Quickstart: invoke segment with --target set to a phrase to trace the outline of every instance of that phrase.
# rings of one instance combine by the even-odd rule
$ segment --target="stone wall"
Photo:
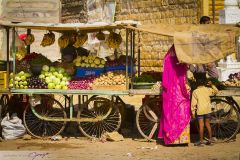
[[[0,8],[1,12],[0,17],[5,20],[7,21],[18,22],[25,22],[46,23],[59,23],[60,21],[61,4],[59,0],[20,0],[22,1],[16,0],[0,0]],[[45,55],[49,58],[53,60],[56,60],[60,58],[59,49],[59,48],[56,42],[53,46],[45,47],[41,47],[40,44],[44,34],[47,32],[45,31],[40,31],[34,30],[33,33],[35,37],[35,41],[31,47],[31,51],[41,53]],[[6,37],[3,36],[3,32],[1,32],[0,37],[0,45],[1,49],[0,57],[1,61],[6,59],[6,42],[5,44]],[[18,33],[26,33],[26,30],[20,29],[17,30]],[[56,38],[58,38],[58,33],[56,33]]]
[[[215,0],[215,23],[219,23],[219,20],[220,10],[223,10],[224,8],[224,0]],[[213,5],[212,0],[209,0],[209,16],[212,20],[213,18],[213,14],[212,9],[213,11]]]
[[[32,1],[26,0],[20,0],[22,1],[16,0],[0,0],[1,4],[2,15],[1,16],[10,21],[15,22],[42,22],[44,23],[49,22],[59,22],[60,14],[60,1],[58,0],[30,0]]]
[[[173,24],[194,23],[198,23],[199,19],[199,13],[200,7],[199,0],[117,0],[116,15],[115,20],[124,20],[128,19],[140,21],[143,24],[152,24],[165,23],[169,23],[169,25]],[[157,71],[162,71],[162,62],[163,58],[167,51],[172,45],[172,39],[168,37],[156,35],[145,33],[141,33],[141,48],[140,46],[141,52],[141,71],[148,71],[152,70]]]
[[[82,23],[87,22],[87,0],[61,0],[62,6],[62,14],[61,19],[62,17],[62,23],[77,23],[81,22]]]

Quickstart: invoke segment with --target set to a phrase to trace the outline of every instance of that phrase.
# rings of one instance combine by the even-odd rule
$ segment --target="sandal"
[[[204,143],[199,141],[200,142],[196,142],[194,145],[194,146],[203,147],[204,145]]]
[[[210,140],[205,143],[205,144],[211,146],[215,144]]]

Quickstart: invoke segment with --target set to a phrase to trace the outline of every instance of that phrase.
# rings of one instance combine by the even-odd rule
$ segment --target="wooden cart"
[[[78,122],[80,131],[87,137],[95,137],[100,138],[103,133],[116,131],[120,128],[121,122],[121,115],[119,111],[119,105],[123,105],[124,103],[119,96],[124,95],[136,94],[151,95],[159,95],[160,91],[145,90],[141,91],[134,90],[131,82],[127,81],[126,88],[123,90],[103,90],[99,89],[91,90],[67,90],[45,89],[19,89],[13,88],[2,91],[2,98],[7,97],[8,94],[14,95],[15,94],[30,95],[29,104],[26,108],[23,115],[23,121],[27,130],[32,136],[40,138],[45,137],[50,137],[58,134],[62,132],[67,122]],[[16,66],[15,60],[16,56],[15,47],[15,32],[18,28],[27,29],[27,33],[31,33],[31,30],[45,30],[55,32],[61,32],[76,31],[76,30],[88,32],[88,33],[108,30],[115,30],[117,29],[126,31],[126,74],[127,80],[133,80],[134,74],[132,69],[128,74],[128,56],[135,58],[135,31],[130,29],[125,29],[125,26],[130,25],[135,26],[136,22],[122,22],[120,23],[114,23],[110,24],[106,23],[100,25],[96,23],[97,24],[28,24],[20,23],[16,24],[10,23],[2,24],[2,27],[6,29],[7,37],[7,59],[8,63],[7,70],[9,79],[9,36],[10,30],[12,33],[12,46],[13,68],[14,75],[16,71],[15,65]],[[73,97],[78,96],[78,111],[77,115],[74,115]],[[5,107],[6,105],[6,100],[1,101]],[[28,53],[30,53],[30,46],[27,46]],[[140,51],[139,49],[138,55],[140,55]],[[129,63],[133,66],[133,62]],[[140,69],[138,73],[140,75]]]

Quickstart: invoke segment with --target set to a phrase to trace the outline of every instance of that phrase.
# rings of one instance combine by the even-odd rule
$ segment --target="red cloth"
[[[19,39],[21,39],[23,41],[26,39],[27,35],[28,34],[19,34]]]

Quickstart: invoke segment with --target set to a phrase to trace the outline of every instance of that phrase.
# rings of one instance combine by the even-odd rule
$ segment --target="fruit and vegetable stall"
[[[9,95],[27,95],[28,104],[24,110],[23,117],[23,121],[27,130],[32,136],[40,138],[45,137],[50,137],[61,133],[64,129],[67,122],[77,122],[80,130],[86,137],[100,137],[106,132],[111,132],[116,131],[120,128],[123,115],[125,114],[121,112],[121,107],[125,105],[120,96],[125,95],[146,95],[141,106],[136,115],[136,122],[138,130],[142,136],[151,141],[156,139],[161,113],[161,106],[162,102],[161,93],[161,73],[152,71],[142,73],[140,69],[140,39],[136,40],[136,35],[141,33],[133,29],[138,24],[132,20],[112,23],[96,23],[84,24],[82,23],[70,24],[13,23],[5,22],[0,26],[6,30],[7,38],[7,72],[4,72],[4,85],[0,92],[4,95],[1,100]],[[31,45],[35,43],[35,37],[31,30],[43,30],[47,32],[43,37],[39,47],[50,47],[56,42],[61,50],[65,49],[69,47],[76,49],[81,48],[89,39],[89,34],[94,33],[96,39],[102,42],[110,49],[111,55],[103,57],[95,53],[79,54],[62,54],[62,60],[53,62],[48,57],[31,49]],[[226,125],[226,115],[228,118],[233,114],[238,121],[231,129],[231,133],[222,135],[216,138],[226,141],[232,138],[239,129],[239,112],[231,98],[228,100],[214,98],[213,103],[215,109],[213,123],[219,128]],[[19,47],[16,43],[18,38],[15,33],[20,29],[26,29],[27,33],[21,42],[25,45]],[[228,82],[223,82],[223,85],[231,85],[235,82],[239,87],[239,74],[233,75]],[[238,90],[224,90],[220,92],[220,96],[228,95],[240,95]],[[77,107],[73,102],[73,97],[77,97]],[[77,108],[77,115],[74,115],[74,108]],[[10,41],[10,33],[12,33],[11,44]],[[12,56],[12,63],[9,61]]]
[[[90,137],[99,137],[106,132],[112,132],[118,130],[121,124],[120,106],[125,104],[119,96],[136,94],[156,96],[160,95],[161,89],[161,83],[157,77],[148,73],[144,74],[140,74],[140,66],[137,66],[140,56],[140,50],[135,54],[137,46],[135,38],[136,34],[134,30],[125,29],[125,26],[130,25],[134,26],[138,23],[132,22],[105,23],[99,24],[40,24],[8,23],[1,26],[6,29],[7,37],[7,63],[6,83],[8,87],[1,91],[4,95],[9,94],[14,95],[18,94],[23,95],[28,95],[28,101],[29,105],[25,108],[23,115],[23,121],[27,130],[32,136],[39,137],[48,137],[59,134],[64,128],[67,122],[74,121],[79,123],[79,128],[84,135]],[[57,43],[61,51],[69,46],[77,49],[83,46],[88,40],[88,33],[95,33],[95,38],[100,41],[105,43],[109,48],[111,55],[106,57],[102,57],[95,53],[89,53],[84,55],[72,53],[62,54],[62,60],[53,62],[45,55],[31,50],[31,46],[35,41],[35,36],[31,31],[33,30],[46,30],[39,47],[47,47]],[[16,32],[20,29],[26,29],[27,33],[21,41],[25,44],[19,47],[16,42],[20,43]],[[74,117],[73,108],[73,98],[75,95],[78,99],[78,114]],[[123,45],[122,33],[126,34],[125,45]],[[9,41],[9,33],[12,33],[12,42]],[[10,62],[10,57],[12,57],[12,64]],[[13,66],[10,70],[10,64]]]

